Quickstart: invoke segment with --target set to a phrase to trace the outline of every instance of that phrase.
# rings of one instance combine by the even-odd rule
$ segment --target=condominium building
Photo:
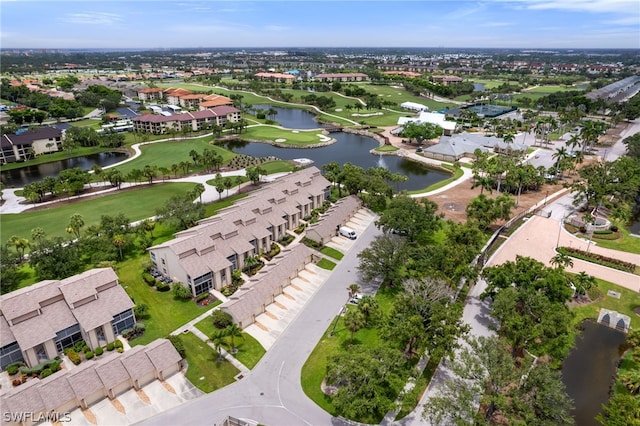
[[[249,196],[218,212],[215,216],[202,220],[195,227],[176,233],[174,239],[148,249],[155,268],[162,274],[189,286],[194,297],[213,288],[218,289],[231,283],[231,275],[234,270],[243,268],[247,258],[270,250],[271,244],[284,236],[287,230],[292,230],[299,226],[302,218],[311,214],[312,210],[321,206],[330,194],[330,182],[324,178],[317,167],[310,167],[281,178],[254,192]]]
[[[4,368],[9,364],[22,360],[30,367],[58,356],[65,348],[73,346],[77,341],[84,340],[92,350],[113,341],[124,330],[132,327],[136,323],[133,311],[134,304],[125,291],[120,285],[116,273],[110,268],[98,268],[61,280],[49,280],[0,296],[0,368]]]
[[[228,122],[234,123],[240,121],[241,117],[240,111],[234,107],[230,106],[218,106],[212,108],[168,116],[152,114],[147,114],[135,117],[132,120],[135,131],[157,134],[163,134],[181,130],[187,128],[191,131],[205,130],[206,126],[215,125],[223,126]]]

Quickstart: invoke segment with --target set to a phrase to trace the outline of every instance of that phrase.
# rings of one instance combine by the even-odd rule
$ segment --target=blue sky
[[[203,1],[189,0],[167,1],[138,0],[120,1],[96,1],[92,0],[60,1],[0,0],[1,48],[169,48],[192,47],[511,47],[534,48],[640,48],[640,0],[530,0],[366,1]]]

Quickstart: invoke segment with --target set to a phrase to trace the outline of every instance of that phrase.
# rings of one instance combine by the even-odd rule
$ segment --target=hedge
[[[170,290],[171,288],[172,287],[168,284],[160,281],[156,283],[156,289],[161,292],[166,292]]]
[[[95,351],[95,355],[98,356],[102,355],[104,351],[102,347],[97,347]]]
[[[156,278],[155,278],[150,274],[145,272],[145,273],[142,274],[142,277],[146,284],[150,286],[152,286],[156,285]]]
[[[35,375],[40,375],[46,369],[50,370],[50,372],[54,372],[59,370],[62,360],[58,357],[51,360],[48,360],[35,366],[30,368],[25,366],[19,368],[20,372],[28,376]]]
[[[634,273],[636,266],[635,264],[617,259],[600,255],[596,253],[588,252],[572,247],[558,247],[557,251],[562,254],[567,255],[579,259],[624,271]]]
[[[22,367],[26,365],[22,362],[20,361],[10,364],[6,367],[6,370],[9,375],[13,375],[17,374],[20,370],[21,366]]]
[[[81,359],[79,355],[76,351],[71,348],[68,348],[65,352],[65,353],[69,359],[74,365],[78,365],[81,363]]]
[[[166,337],[173,345],[176,350],[182,358],[185,358],[186,353],[183,342],[182,341],[179,336],[174,335],[170,335]]]

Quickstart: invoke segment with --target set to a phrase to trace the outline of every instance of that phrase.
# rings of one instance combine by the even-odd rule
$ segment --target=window
[[[24,360],[19,346],[17,342],[13,342],[0,348],[0,368],[3,369],[8,365],[18,361]]]
[[[114,316],[112,322],[111,322],[115,336],[121,334],[123,330],[133,327],[135,323],[135,319],[132,308]]]
[[[237,263],[237,254],[234,254],[226,258],[232,264],[231,269],[233,271],[237,269],[238,268]]]
[[[83,340],[79,325],[76,324],[56,333],[55,343],[58,352],[63,352],[65,348],[72,347],[77,341]]]
[[[209,273],[203,275],[199,277],[194,280],[193,288],[196,296],[197,296],[208,291],[212,288],[213,284],[213,275],[210,271]]]

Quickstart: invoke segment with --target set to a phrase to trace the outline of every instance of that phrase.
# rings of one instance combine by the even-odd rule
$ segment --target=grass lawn
[[[70,124],[74,127],[90,127],[96,129],[96,130],[101,128],[102,120],[99,118],[88,118],[90,119],[85,119],[71,122]]]
[[[291,161],[285,160],[274,160],[261,164],[260,167],[266,170],[267,174],[270,174],[286,172],[293,172],[296,168],[295,164]]]
[[[219,210],[230,206],[236,201],[245,197],[249,195],[248,193],[241,193],[243,194],[238,194],[228,197],[216,202],[205,205],[205,216],[207,217],[212,216]]]
[[[350,344],[351,335],[344,325],[343,317],[337,317],[338,320],[334,330],[334,320],[312,352],[303,366],[301,374],[301,383],[305,394],[321,407],[332,415],[337,414],[330,398],[321,391],[321,384],[326,374],[328,358],[332,355],[349,351],[354,351],[364,347],[374,347],[381,343],[376,327],[363,329],[354,334],[353,345]],[[385,314],[390,311],[397,290],[390,289],[383,287],[378,292],[375,297],[380,307],[380,311]],[[379,423],[382,419],[368,418],[370,419],[356,419],[368,423]],[[351,304],[348,309],[356,309]],[[329,336],[333,329],[333,336]]]
[[[383,152],[393,152],[398,150],[400,149],[396,147],[391,145],[384,145],[374,149],[376,150],[374,151]]]
[[[79,213],[85,221],[85,229],[92,225],[99,224],[101,216],[105,214],[115,215],[122,211],[130,221],[135,221],[149,217],[154,216],[157,208],[163,206],[170,197],[183,194],[191,190],[195,184],[191,183],[164,183],[118,191],[92,200],[85,200],[71,204],[32,212],[23,212],[19,214],[2,214],[0,222],[0,233],[5,240],[14,235],[29,239],[31,238],[31,230],[37,226],[42,227],[49,237],[54,236],[68,236],[65,229],[72,214]]]
[[[528,89],[524,89],[523,92],[530,93],[536,93],[549,94],[566,91],[579,91],[584,90],[577,87],[569,85],[570,86],[564,85],[540,85],[542,86],[533,87]]]
[[[190,172],[204,170],[203,166],[195,166],[192,159],[189,154],[193,150],[201,154],[207,148],[222,156],[225,163],[231,160],[236,154],[224,148],[210,144],[212,136],[184,140],[174,141],[160,142],[142,146],[141,149],[142,155],[131,161],[115,167],[125,175],[135,168],[142,170],[147,165],[153,165],[170,169],[172,164],[177,164],[181,162],[186,162],[190,163]],[[178,176],[184,175],[184,170],[179,170]]]
[[[629,229],[622,225],[618,225],[618,231],[620,235],[620,238],[613,240],[609,240],[597,238],[597,234],[594,234],[593,241],[597,243],[598,246],[615,250],[623,251],[631,253],[640,254],[640,238],[631,236]]]
[[[341,260],[344,256],[344,254],[337,250],[331,247],[325,247],[321,250],[321,254],[322,253],[333,258],[337,260]]]
[[[584,319],[589,318],[597,319],[600,308],[603,308],[616,311],[629,316],[631,319],[631,326],[634,330],[640,328],[640,318],[632,311],[635,307],[640,306],[640,294],[603,280],[597,279],[598,287],[602,293],[602,297],[598,300],[587,305],[576,306],[572,308],[576,315],[574,319],[574,325],[580,324]],[[621,294],[621,298],[617,299],[607,295],[607,290],[612,290]]]
[[[324,269],[329,270],[333,270],[336,266],[337,265],[333,262],[325,258],[322,258],[324,259],[320,259],[317,263],[317,266]]]
[[[214,350],[192,333],[188,333],[179,335],[185,347],[186,359],[189,365],[186,374],[187,379],[196,387],[206,393],[212,392],[234,382],[234,377],[240,372],[231,363],[225,360],[220,361],[218,355]]]
[[[325,138],[321,130],[294,130],[284,129],[267,125],[248,127],[246,132],[240,135],[241,139],[263,141],[275,142],[280,139],[285,139],[277,143],[284,145],[291,145],[292,147],[314,145],[325,142]]]
[[[262,345],[254,338],[250,335],[242,331],[242,337],[235,337],[234,343],[236,348],[239,351],[233,356],[240,362],[250,369],[254,368],[266,352]],[[196,327],[206,335],[211,336],[216,329],[210,318],[206,318],[195,325]],[[224,344],[222,346],[229,352],[231,349],[229,336],[227,337]]]

